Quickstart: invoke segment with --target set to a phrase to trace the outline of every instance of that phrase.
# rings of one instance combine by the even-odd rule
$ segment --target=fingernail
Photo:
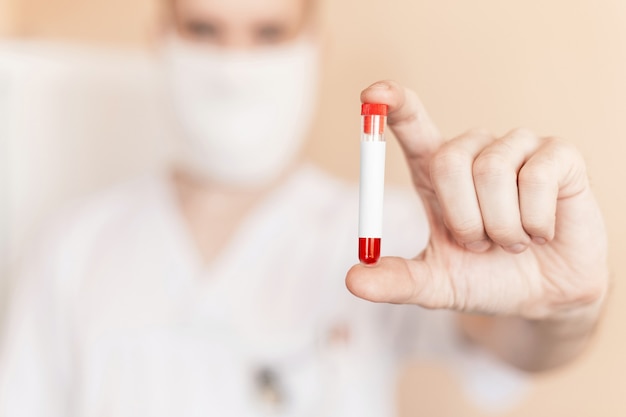
[[[542,245],[543,245],[548,242],[547,241],[545,238],[541,237],[533,237],[532,240],[535,244]]]
[[[521,243],[517,243],[519,244],[515,244],[506,248],[509,251],[514,253],[518,253],[522,252],[526,249],[526,245]]]
[[[483,241],[472,242],[464,245],[466,249],[471,251],[474,252],[483,252],[490,248],[490,242],[487,240],[481,240]]]

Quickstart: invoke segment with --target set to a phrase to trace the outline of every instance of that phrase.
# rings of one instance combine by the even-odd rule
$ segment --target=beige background
[[[320,112],[310,151],[312,157],[337,174],[354,179],[357,167],[353,141],[358,120],[358,93],[363,87],[380,78],[393,78],[416,89],[445,134],[452,136],[472,127],[484,126],[500,134],[513,127],[526,126],[546,135],[559,135],[576,143],[587,157],[591,179],[606,216],[611,245],[610,262],[615,284],[607,314],[593,347],[578,362],[562,370],[538,377],[527,399],[515,410],[501,416],[589,416],[622,417],[626,415],[626,302],[623,276],[626,271],[626,226],[625,159],[626,153],[626,0],[528,0],[524,1],[474,0],[326,0],[323,10],[327,51]],[[146,47],[156,14],[156,0],[0,0],[0,33],[16,37],[55,38],[129,46]],[[403,416],[483,416],[465,399],[451,377],[433,365],[416,364],[402,376],[400,394]],[[406,171],[398,148],[392,147],[388,178],[396,182],[407,182]]]

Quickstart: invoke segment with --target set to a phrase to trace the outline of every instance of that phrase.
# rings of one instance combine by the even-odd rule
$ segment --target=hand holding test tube
[[[393,82],[383,81],[370,86],[361,94],[363,125],[361,148],[361,184],[359,226],[359,264],[352,267],[346,276],[346,285],[353,294],[369,301],[399,304],[415,304],[432,309],[447,309],[483,315],[481,325],[472,325],[472,316],[462,316],[465,330],[478,340],[494,341],[491,329],[498,329],[499,354],[514,363],[519,357],[508,357],[518,346],[534,341],[529,351],[536,349],[537,356],[528,355],[525,367],[542,367],[561,362],[584,346],[597,322],[608,290],[608,277],[606,235],[601,213],[588,183],[583,156],[570,145],[558,138],[542,138],[527,129],[514,129],[499,139],[484,129],[471,130],[450,140],[444,139],[415,93]],[[411,260],[392,256],[380,258],[380,248],[385,144],[383,135],[385,118],[404,152],[416,191],[423,201],[431,234],[428,246]]]

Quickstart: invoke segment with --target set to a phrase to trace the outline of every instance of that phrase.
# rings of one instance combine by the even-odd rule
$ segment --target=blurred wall
[[[16,23],[16,19],[14,13],[13,6],[14,8],[14,3],[9,0],[0,0],[0,36],[4,36],[8,35],[12,32],[13,28]]]
[[[326,0],[323,9],[327,52],[318,122],[315,127],[309,153],[327,169],[354,180],[357,172],[358,91],[379,78],[393,78],[416,89],[445,134],[453,136],[471,127],[484,126],[499,134],[518,126],[529,127],[544,135],[559,135],[575,143],[586,156],[592,183],[606,216],[611,245],[610,260],[615,283],[610,305],[593,347],[578,362],[556,372],[538,377],[527,399],[514,411],[491,414],[511,417],[532,416],[589,416],[622,417],[626,415],[626,302],[624,286],[626,235],[626,195],[624,186],[626,146],[626,2],[622,0],[534,0],[518,1],[480,0]],[[56,38],[121,45],[146,46],[158,8],[155,0],[0,0],[0,11],[13,10],[0,19],[0,30],[22,37]],[[423,415],[434,417],[483,416],[465,397],[449,375],[430,364],[414,364],[402,377],[399,393],[403,416]],[[389,179],[396,182],[407,182],[406,168],[396,145],[390,150]]]
[[[121,44],[136,44],[145,43],[148,38],[153,27],[153,18],[162,0],[138,0],[132,1],[118,0],[0,0],[0,3],[5,3],[12,11],[13,19],[11,33],[23,37],[41,37],[41,36]]]

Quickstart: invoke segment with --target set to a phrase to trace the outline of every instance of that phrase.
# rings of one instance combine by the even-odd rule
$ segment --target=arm
[[[564,364],[576,358],[588,345],[597,327],[603,304],[599,299],[598,302],[557,318],[538,320],[530,320],[513,317],[498,317],[471,315],[459,315],[460,326],[464,334],[473,342],[486,348],[502,360],[522,370],[529,372],[535,372],[547,370]]]

